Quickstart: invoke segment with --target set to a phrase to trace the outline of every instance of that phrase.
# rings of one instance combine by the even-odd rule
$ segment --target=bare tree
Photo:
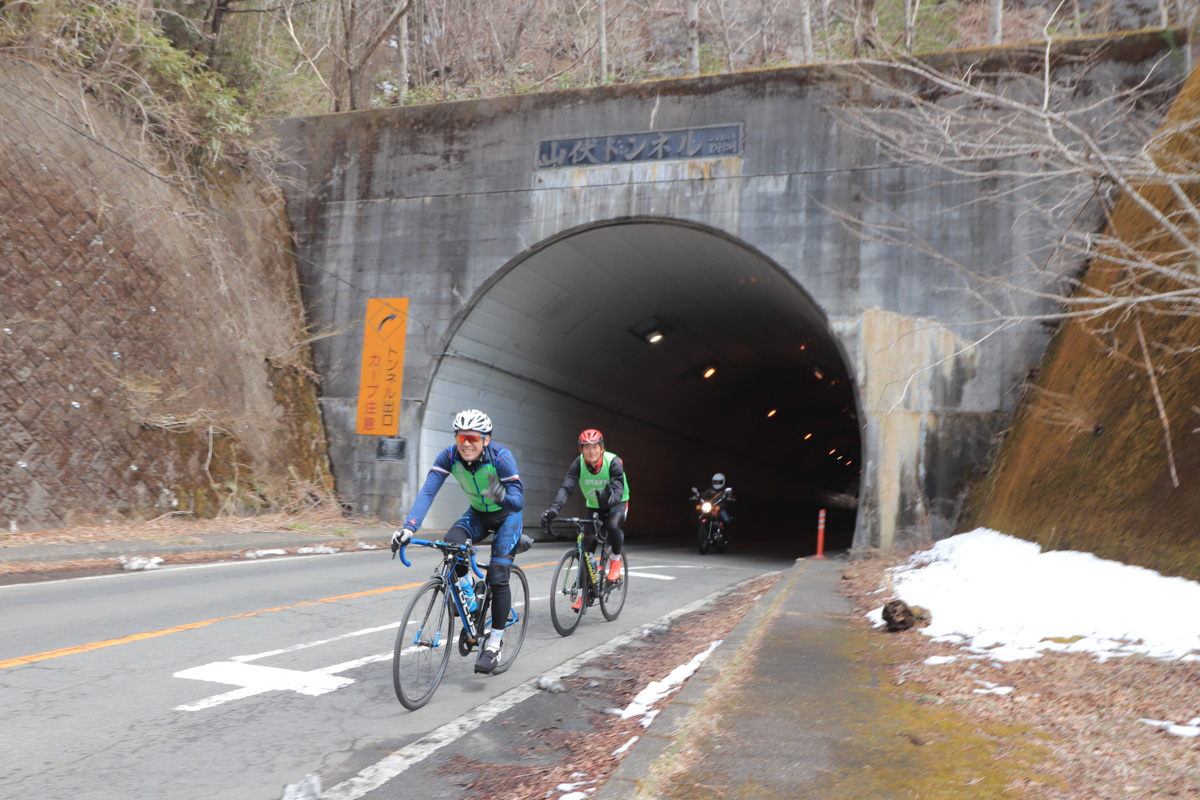
[[[918,15],[920,0],[904,0],[904,39],[903,46],[905,54],[912,54],[914,46],[916,19]]]
[[[341,26],[341,39],[334,51],[336,57],[334,79],[331,83],[335,90],[334,110],[355,110],[361,107],[368,93],[364,84],[366,67],[382,43],[391,37],[401,18],[411,10],[414,0],[398,0],[390,14],[381,23],[379,19],[382,7],[374,5],[367,0],[339,0],[339,7]]]
[[[409,43],[409,14],[404,14],[399,21],[396,36],[397,43],[396,62],[397,84],[397,97],[400,104],[404,103],[408,95],[411,71],[409,61],[410,48]]]
[[[1176,89],[1153,72],[1135,86],[1047,44],[1038,63],[1025,63],[1026,70],[989,70],[967,63],[957,72],[942,71],[912,59],[895,62],[865,60],[855,74],[870,90],[871,104],[849,106],[836,112],[844,124],[877,144],[892,163],[921,167],[951,185],[966,182],[978,186],[980,201],[1017,208],[1013,218],[1051,227],[1039,239],[1055,243],[1043,252],[1020,252],[1008,266],[963,263],[898,220],[886,219],[886,205],[875,205],[873,216],[835,210],[849,227],[876,241],[913,248],[963,275],[973,300],[993,310],[993,331],[1020,324],[1077,321],[1085,325],[1113,356],[1137,366],[1145,374],[1161,426],[1172,480],[1178,485],[1169,418],[1159,383],[1163,372],[1159,361],[1200,353],[1199,346],[1148,336],[1147,319],[1200,317],[1200,167],[1197,161],[1200,121],[1182,118],[1154,132],[1165,97]],[[1117,199],[1125,210],[1118,216],[1112,212]]]
[[[813,63],[815,59],[812,30],[812,0],[799,0],[800,6],[800,20],[803,58],[805,63]]]
[[[687,73],[691,75],[700,75],[699,50],[699,0],[686,0],[685,24],[687,33]]]
[[[607,80],[609,71],[608,64],[607,19],[607,0],[596,0],[598,17],[597,23],[598,29],[598,40],[597,47],[599,51],[599,82],[603,83]]]
[[[991,45],[998,45],[1002,43],[1003,0],[989,0],[988,33],[988,43]]]
[[[863,57],[869,52],[877,49],[877,40],[878,18],[876,8],[876,0],[857,0],[855,7],[855,14],[853,22],[853,52],[856,57]]]

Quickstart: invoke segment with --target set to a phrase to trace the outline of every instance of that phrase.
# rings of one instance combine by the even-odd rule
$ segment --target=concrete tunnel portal
[[[723,472],[736,493],[735,546],[783,548],[798,557],[815,551],[818,508],[827,508],[826,549],[849,548],[853,534],[862,449],[856,388],[824,314],[784,270],[751,247],[711,228],[665,220],[622,220],[579,228],[538,244],[499,270],[464,309],[436,366],[422,418],[418,469],[422,479],[437,452],[449,442],[448,422],[461,407],[479,407],[493,416],[495,440],[515,452],[527,496],[524,525],[536,526],[574,456],[579,430],[598,427],[605,435],[607,447],[624,458],[631,489],[627,537],[695,544],[696,524],[689,488],[705,488],[714,472]],[[425,524],[447,527],[462,510],[458,493],[442,492]],[[577,492],[563,514],[584,511]]]

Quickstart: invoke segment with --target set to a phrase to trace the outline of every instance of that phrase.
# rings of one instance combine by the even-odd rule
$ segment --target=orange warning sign
[[[387,436],[398,436],[408,305],[408,298],[368,299],[366,310],[360,383],[357,411],[356,432],[360,434]]]

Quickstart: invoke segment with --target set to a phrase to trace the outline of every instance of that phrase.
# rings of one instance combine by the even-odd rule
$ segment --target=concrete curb
[[[738,658],[751,635],[780,605],[806,567],[806,560],[800,559],[786,571],[766,594],[757,600],[749,611],[696,672],[674,696],[654,721],[650,729],[636,743],[620,764],[592,796],[591,800],[627,800],[637,794],[655,763],[671,751],[687,745],[680,737],[692,712],[703,709],[706,695],[721,677],[723,672]]]

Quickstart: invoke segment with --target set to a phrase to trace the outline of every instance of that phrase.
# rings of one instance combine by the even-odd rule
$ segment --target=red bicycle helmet
[[[581,447],[586,444],[598,444],[603,445],[604,441],[603,434],[599,431],[595,429],[586,429],[579,436],[578,444]]]

